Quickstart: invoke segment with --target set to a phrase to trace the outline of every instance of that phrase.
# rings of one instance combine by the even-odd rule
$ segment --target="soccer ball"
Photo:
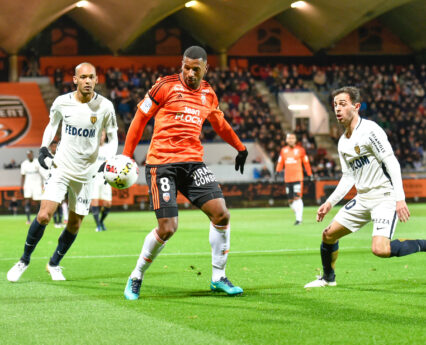
[[[139,169],[135,161],[128,157],[123,155],[117,155],[107,160],[104,170],[104,177],[107,182],[113,187],[119,189],[125,189],[130,187],[137,181],[139,173]]]

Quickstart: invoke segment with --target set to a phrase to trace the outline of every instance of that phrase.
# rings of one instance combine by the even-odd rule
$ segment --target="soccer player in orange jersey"
[[[230,245],[230,216],[221,190],[212,172],[202,161],[203,148],[199,139],[203,123],[207,119],[218,134],[238,151],[234,169],[243,171],[248,152],[224,117],[223,112],[218,109],[218,99],[213,89],[203,78],[207,71],[207,54],[203,48],[194,45],[184,52],[181,73],[167,76],[159,79],[138,105],[138,109],[128,131],[123,154],[132,158],[135,149],[150,118],[155,117],[154,130],[146,160],[146,178],[149,189],[151,205],[156,214],[158,226],[146,236],[139,259],[128,280],[124,293],[126,299],[135,300],[139,298],[140,289],[145,272],[157,255],[161,252],[168,240],[177,230],[178,222],[177,191],[179,191],[208,216],[211,222],[209,238],[212,249],[212,273],[211,290],[225,292],[229,295],[241,294],[243,290],[229,281],[225,273],[225,268]]]
[[[277,173],[285,169],[284,178],[286,192],[290,206],[294,212],[296,217],[295,225],[301,224],[303,216],[303,203],[302,199],[303,193],[303,171],[302,164],[304,166],[308,176],[313,179],[312,172],[308,157],[303,147],[299,146],[296,146],[297,139],[295,133],[288,133],[286,137],[286,141],[288,145],[282,148],[280,154],[276,168]]]

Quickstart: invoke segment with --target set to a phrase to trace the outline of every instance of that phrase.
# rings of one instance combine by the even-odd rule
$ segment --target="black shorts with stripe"
[[[292,200],[297,197],[300,198],[303,196],[303,181],[298,181],[296,182],[291,182],[285,183],[286,194],[288,199],[291,200]]]
[[[192,162],[190,163],[177,163],[158,165],[146,165],[145,171],[146,173],[146,180],[149,188],[150,202],[151,208],[155,211],[157,218],[162,218],[175,217],[178,215],[177,198],[177,191],[180,191],[191,203],[200,208],[207,201],[218,198],[223,198],[223,195],[214,175],[208,167],[202,162]]]

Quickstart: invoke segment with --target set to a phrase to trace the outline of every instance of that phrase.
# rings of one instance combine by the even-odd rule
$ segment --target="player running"
[[[385,132],[375,122],[359,117],[360,101],[360,94],[358,89],[354,87],[344,87],[334,91],[332,95],[334,100],[334,109],[338,122],[344,126],[345,130],[338,143],[338,151],[343,174],[335,190],[326,201],[319,208],[317,214],[317,221],[321,222],[326,214],[347,194],[354,184],[357,191],[356,197],[347,203],[337,214],[330,225],[323,232],[320,250],[323,269],[323,276],[305,285],[305,288],[332,286],[336,285],[334,269],[338,254],[338,242],[340,238],[356,231],[369,222],[373,221],[372,253],[382,258],[403,256],[426,250],[426,240],[392,240],[398,219],[403,222],[409,221],[410,213],[405,201],[400,166],[394,154]]]
[[[68,191],[69,211],[68,223],[58,240],[58,245],[46,267],[53,280],[66,280],[59,265],[60,261],[74,242],[84,217],[89,211],[92,181],[98,169],[96,162],[102,130],[105,128],[109,141],[109,151],[111,155],[115,154],[118,147],[116,118],[114,108],[111,102],[102,96],[94,92],[97,79],[95,67],[89,63],[81,63],[75,69],[74,83],[77,87],[76,91],[57,97],[50,110],[50,121],[45,130],[39,154],[39,164],[46,169],[45,159],[52,156],[47,148],[54,138],[59,125],[62,120],[61,139],[46,182],[39,212],[29,228],[22,257],[7,273],[7,279],[12,282],[17,282],[28,267],[32,253],[43,235],[46,227],[55,211]]]
[[[170,237],[176,232],[178,225],[178,209],[176,201],[177,191],[179,191],[208,216],[211,222],[209,238],[212,249],[212,273],[211,290],[216,291],[223,291],[230,295],[242,294],[243,289],[232,284],[226,276],[225,270],[230,244],[230,216],[221,190],[212,172],[202,161],[203,149],[199,138],[203,123],[207,119],[218,134],[238,151],[234,168],[242,173],[248,152],[225,119],[223,113],[218,108],[218,99],[213,89],[203,78],[207,71],[207,55],[204,49],[194,45],[184,52],[181,73],[160,78],[140,103],[127,135],[123,154],[131,158],[149,119],[155,116],[155,125],[153,135],[147,156],[146,178],[149,189],[151,205],[156,214],[159,225],[146,236],[141,253],[135,268],[131,274],[124,292],[126,299],[134,300],[139,298],[141,284],[146,270],[164,247]]]
[[[309,177],[313,178],[312,172],[308,157],[303,147],[299,145],[296,146],[297,139],[295,133],[288,133],[286,137],[286,141],[288,145],[281,149],[280,154],[276,168],[276,173],[278,173],[284,169],[285,169],[284,176],[285,187],[289,205],[294,212],[296,217],[295,225],[301,224],[303,217],[303,208],[304,206],[302,198],[303,194],[303,165]]]

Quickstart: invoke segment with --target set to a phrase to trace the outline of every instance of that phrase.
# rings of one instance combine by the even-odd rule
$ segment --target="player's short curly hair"
[[[360,91],[357,87],[351,86],[344,86],[344,87],[334,90],[331,95],[333,99],[338,95],[342,93],[347,93],[349,96],[352,103],[352,104],[359,103],[361,102],[361,98]]]
[[[187,48],[184,53],[183,55],[184,59],[186,57],[192,59],[202,59],[205,63],[207,60],[207,54],[204,48],[203,48],[199,46],[192,46],[188,48]]]

